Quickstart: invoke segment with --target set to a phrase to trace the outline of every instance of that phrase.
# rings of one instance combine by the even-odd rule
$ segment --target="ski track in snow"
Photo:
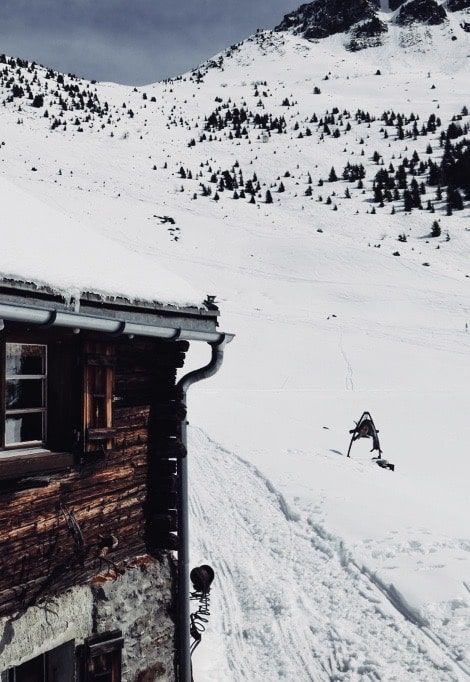
[[[343,682],[390,680],[437,681],[442,682],[468,679],[468,673],[454,658],[450,647],[407,609],[400,598],[355,562],[339,538],[330,534],[320,525],[290,509],[284,498],[256,468],[212,441],[202,430],[190,428],[191,472],[192,555],[213,565],[216,575],[212,598],[212,615],[208,631],[216,629],[223,643],[228,668],[221,677],[220,669],[209,675],[205,673],[205,680],[265,682],[269,680],[326,680]],[[194,661],[196,671],[203,644]]]
[[[341,332],[339,340],[340,351],[346,365],[345,387],[347,391],[354,391],[353,369],[349,359],[344,349],[343,338],[343,332]]]

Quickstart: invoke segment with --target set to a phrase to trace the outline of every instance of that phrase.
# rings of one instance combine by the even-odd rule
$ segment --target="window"
[[[85,643],[84,648],[84,682],[121,682],[123,640],[121,631],[116,631],[90,637]]]
[[[75,646],[73,640],[50,651],[7,671],[0,674],[0,678],[1,682],[73,682],[75,679]]]
[[[0,341],[0,482],[29,476],[67,470],[73,465],[76,434],[80,428],[80,392],[81,380],[78,376],[76,340],[49,339],[44,333],[33,337],[24,332],[20,335],[12,334]]]
[[[4,368],[5,372],[4,393],[5,416],[2,447],[8,449],[44,446],[46,438],[47,394],[47,345],[20,343],[6,343]]]
[[[112,448],[114,432],[112,425],[112,413],[115,355],[113,347],[102,343],[87,343],[85,348],[84,387],[84,416],[85,450],[89,452],[106,450]]]
[[[115,432],[112,421],[116,352],[114,344],[78,339],[74,336],[53,335],[44,331],[33,336],[24,331],[21,336],[9,335],[0,344],[0,481],[31,474],[64,470],[73,464],[74,455],[86,453],[99,454],[112,448]]]

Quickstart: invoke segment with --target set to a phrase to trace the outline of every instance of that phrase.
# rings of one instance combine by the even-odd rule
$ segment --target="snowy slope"
[[[200,662],[199,675],[204,680],[228,679],[261,681],[271,679],[294,680],[359,680],[394,679],[432,680],[455,679],[468,668],[455,662],[453,647],[430,628],[428,623],[403,596],[356,560],[340,537],[331,533],[316,517],[297,514],[259,470],[213,442],[200,430],[192,431],[191,444],[198,454],[193,469],[195,484],[191,508],[196,524],[196,542],[203,558],[209,556],[221,581],[212,606],[220,635],[226,640],[218,641],[213,626],[209,631],[205,645],[206,668]],[[220,515],[220,508],[230,508],[230,514]],[[234,479],[242,483],[233,486]]]
[[[340,33],[316,42],[286,33],[262,32],[179,79],[136,89],[64,79],[96,95],[99,104],[87,109],[53,75],[43,108],[36,109],[23,97],[0,107],[0,173],[22,190],[78,221],[88,230],[192,283],[197,290],[218,295],[223,311],[222,327],[237,333],[220,376],[193,391],[190,408],[191,420],[204,430],[192,431],[194,562],[214,562],[218,575],[214,590],[215,613],[206,642],[198,649],[195,666],[205,680],[465,680],[470,668],[469,406],[470,355],[470,206],[446,216],[445,201],[435,200],[435,188],[426,187],[422,205],[431,200],[436,210],[404,212],[402,199],[375,205],[372,184],[380,165],[371,158],[376,151],[386,168],[417,152],[421,159],[441,160],[440,134],[470,101],[470,34],[461,28],[468,14],[450,11],[444,25],[415,24],[402,28],[391,22],[382,45],[353,53],[345,48],[350,36]],[[368,443],[358,445],[346,461],[350,427],[367,408],[379,426],[385,456],[398,465],[395,474],[371,464]],[[240,138],[228,126],[206,130],[208,122],[234,108],[285,120],[284,132],[264,131],[249,117]],[[384,136],[383,112],[394,110],[406,117],[405,131],[413,131],[412,113],[421,127],[434,113],[443,124],[433,133],[397,139],[395,126]],[[252,203],[219,186],[224,171],[260,184]],[[365,165],[364,191],[346,181],[327,182],[332,165],[340,178],[346,163]],[[45,87],[47,70],[19,67],[33,94]],[[310,119],[329,117],[334,109],[343,114],[336,138]],[[15,68],[7,65],[2,89],[8,99]],[[433,220],[440,220],[441,238],[429,238]],[[205,352],[194,351],[193,364],[204,361]],[[384,6],[383,21],[392,22],[393,16]],[[358,109],[369,114],[368,120],[355,117]],[[118,273],[125,288],[127,271]],[[264,202],[269,188],[274,203]]]
[[[175,305],[201,307],[204,297],[196,293],[186,282],[169,271],[155,265],[154,261],[144,255],[129,253],[128,249],[98,234],[75,221],[63,210],[58,210],[32,196],[28,192],[2,177],[0,181],[0,193],[2,197],[2,209],[0,217],[0,233],[2,237],[2,248],[0,252],[0,272],[3,278],[32,283],[52,289],[66,298],[79,300],[83,292],[92,292],[109,296],[119,296],[132,300],[143,300]],[[122,280],[122,272],[126,272],[126,282]]]

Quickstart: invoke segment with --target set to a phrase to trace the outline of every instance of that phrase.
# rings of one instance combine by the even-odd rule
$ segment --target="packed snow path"
[[[195,657],[195,679],[232,681],[311,680],[371,681],[382,680],[444,681],[468,679],[466,673],[452,661],[452,651],[443,643],[433,644],[432,635],[404,616],[403,611],[365,571],[361,571],[339,539],[290,508],[282,496],[256,468],[216,444],[200,429],[191,429],[191,477],[192,561],[211,563],[217,575],[213,590],[212,615],[207,633]]]

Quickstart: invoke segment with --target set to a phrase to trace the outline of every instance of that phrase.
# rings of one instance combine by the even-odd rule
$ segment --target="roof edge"
[[[28,306],[0,299],[0,318],[1,322],[21,323],[29,326],[46,328],[55,327],[67,328],[76,333],[83,331],[99,332],[112,337],[129,337],[140,336],[164,339],[168,341],[203,341],[213,344],[230,343],[235,335],[217,331],[217,326],[214,320],[211,325],[198,323],[183,316],[164,321],[158,316],[147,316],[138,318],[121,315],[115,316],[92,314],[83,310],[79,311],[56,309],[50,305]]]
[[[121,296],[114,296],[92,292],[81,292],[79,297],[68,298],[63,294],[49,287],[10,278],[0,278],[0,300],[8,301],[22,305],[32,304],[39,307],[53,304],[55,310],[76,311],[86,308],[112,312],[123,311],[136,314],[193,317],[217,323],[220,313],[215,301],[215,297],[209,296],[201,306],[180,306],[136,299],[131,300]]]

